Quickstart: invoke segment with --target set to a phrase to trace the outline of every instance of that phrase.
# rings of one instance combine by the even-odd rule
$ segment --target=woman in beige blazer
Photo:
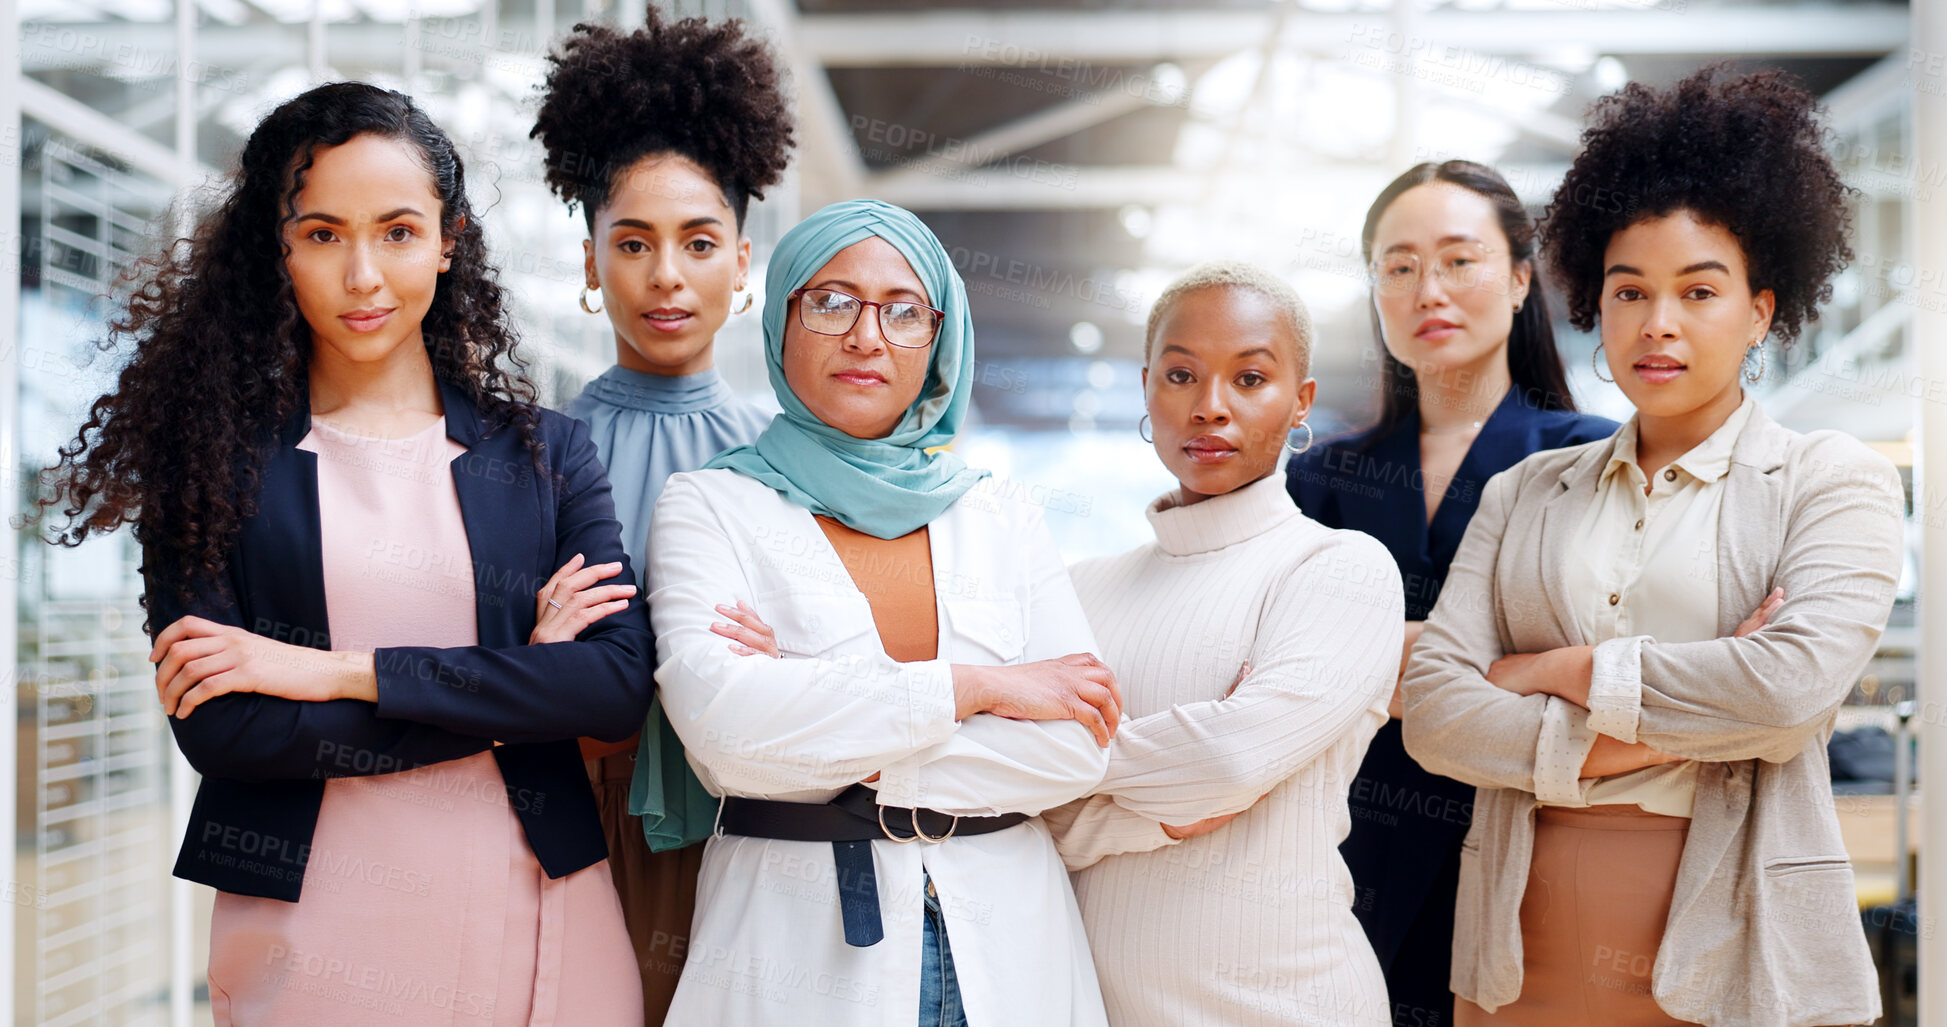
[[[1821,149],[1813,99],[1776,73],[1728,79],[1712,68],[1661,92],[1636,85],[1597,103],[1583,149],[1554,199],[1544,231],[1547,257],[1568,292],[1571,323],[1601,332],[1597,358],[1637,409],[1612,439],[1535,455],[1491,480],[1403,680],[1405,746],[1426,768],[1479,786],[1472,829],[1463,849],[1452,975],[1458,1024],[1630,1027],[1679,1023],[1732,1027],[1812,1027],[1873,1021],[1880,1008],[1830,791],[1824,740],[1886,624],[1901,563],[1903,495],[1896,469],[1864,445],[1838,432],[1794,433],[1772,422],[1742,388],[1763,376],[1765,338],[1794,339],[1849,256],[1845,189]]]

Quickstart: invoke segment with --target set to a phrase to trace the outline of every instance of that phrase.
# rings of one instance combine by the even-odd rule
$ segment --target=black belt
[[[731,797],[721,799],[716,833],[795,841],[829,841],[832,845],[846,943],[859,947],[871,946],[884,938],[870,841],[883,838],[902,844],[920,841],[937,844],[953,836],[992,833],[1024,823],[1031,818],[1024,812],[982,817],[956,816],[933,810],[878,805],[876,791],[861,784],[851,786],[827,803],[801,803]]]

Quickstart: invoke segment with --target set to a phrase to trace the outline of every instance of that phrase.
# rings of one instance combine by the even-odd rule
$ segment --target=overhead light
[[[1079,352],[1085,355],[1095,354],[1103,347],[1104,338],[1101,328],[1089,321],[1080,321],[1072,325],[1069,334],[1071,345]]]
[[[1150,98],[1155,102],[1162,105],[1173,105],[1181,102],[1188,91],[1188,77],[1181,67],[1171,62],[1161,62],[1150,68],[1150,78],[1153,88]]]
[[[1627,69],[1621,60],[1614,56],[1606,55],[1599,58],[1593,66],[1592,71],[1595,83],[1603,93],[1613,92],[1622,88],[1629,80]]]
[[[1118,218],[1122,226],[1132,238],[1141,239],[1148,237],[1153,226],[1153,218],[1151,212],[1141,205],[1130,204],[1122,207],[1118,213]]]

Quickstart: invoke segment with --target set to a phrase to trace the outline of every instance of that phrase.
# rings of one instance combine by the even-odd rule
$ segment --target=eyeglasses
[[[1490,279],[1488,258],[1496,252],[1494,248],[1472,242],[1460,242],[1441,248],[1424,261],[1417,253],[1407,252],[1390,253],[1372,261],[1368,266],[1370,282],[1375,291],[1384,296],[1397,297],[1418,291],[1424,269],[1430,267],[1437,278],[1449,288],[1476,289]]]
[[[843,336],[851,331],[866,307],[875,308],[879,332],[888,344],[905,348],[924,348],[932,342],[944,317],[944,311],[913,301],[872,302],[829,289],[797,289],[788,295],[798,301],[799,321],[804,328],[814,333],[831,336]]]

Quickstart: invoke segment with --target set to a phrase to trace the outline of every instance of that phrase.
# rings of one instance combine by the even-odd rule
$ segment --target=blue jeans
[[[929,878],[925,901],[918,1027],[967,1027],[942,910]]]

